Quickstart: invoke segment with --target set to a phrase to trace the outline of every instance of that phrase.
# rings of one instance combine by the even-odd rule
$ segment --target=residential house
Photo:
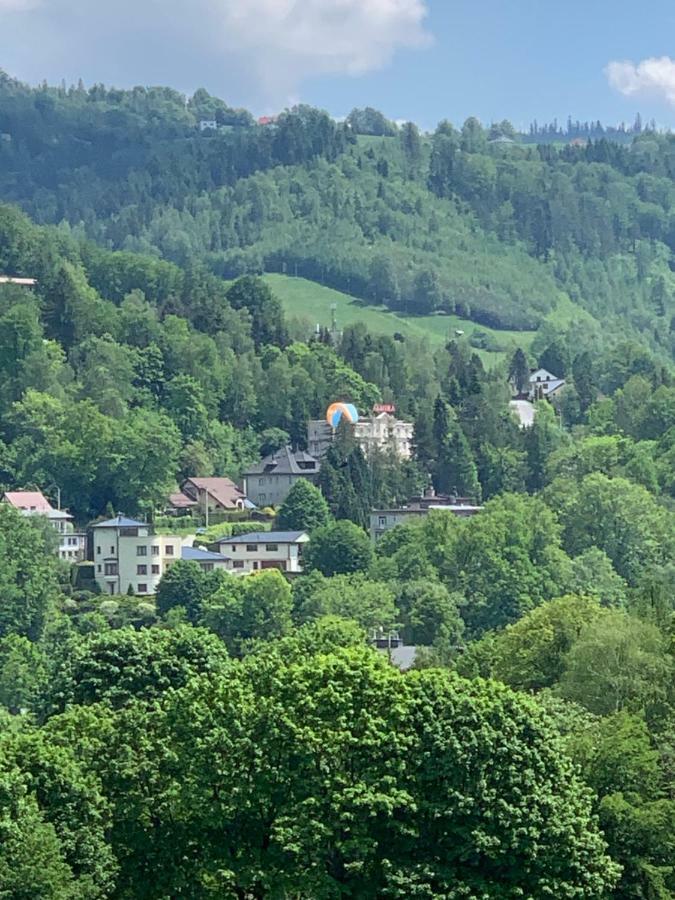
[[[302,477],[314,483],[319,473],[320,463],[314,456],[302,451],[294,451],[287,446],[266,457],[259,463],[251,467],[243,473],[244,491],[247,498],[258,507],[275,507],[283,503],[294,484]]]
[[[236,575],[244,575],[263,570],[275,569],[288,574],[298,574],[302,572],[302,548],[309,540],[307,533],[302,531],[293,532],[256,532],[236,537],[224,538],[218,541],[220,553],[228,559],[227,569]]]
[[[228,567],[229,558],[220,553],[211,552],[202,547],[189,547],[183,546],[181,553],[181,559],[184,561],[192,561],[197,563],[203,571],[226,570]]]
[[[32,287],[37,284],[37,279],[31,278],[0,275],[0,285],[5,284],[10,284],[22,286]]]
[[[129,593],[130,587],[134,594],[151,595],[155,593],[161,577],[176,560],[183,558],[183,549],[191,545],[194,537],[182,537],[175,535],[156,535],[149,524],[119,515],[112,519],[92,525],[93,559],[95,567],[95,578],[102,592],[112,595]]]
[[[216,120],[201,120],[199,123],[199,128],[201,132],[210,131],[218,131],[218,125]]]
[[[474,504],[471,498],[446,495],[437,495],[431,488],[422,497],[412,497],[404,507],[373,510],[370,515],[370,534],[372,542],[377,542],[385,533],[398,525],[426,517],[433,511],[449,512],[458,517],[469,517],[475,515],[481,511],[482,507]]]
[[[228,511],[243,510],[252,504],[247,504],[245,495],[232,480],[225,477],[210,477],[206,478],[190,477],[182,484],[181,491],[170,495],[169,499],[170,507],[170,512],[175,513],[196,511],[204,513],[208,509],[209,513]]]
[[[353,425],[348,426],[351,430],[355,440],[367,456],[375,451],[392,452],[402,459],[409,459],[412,455],[414,424],[397,419],[393,413],[388,411],[378,411],[377,407],[372,417],[361,418]],[[319,460],[323,458],[334,441],[336,432],[325,420],[309,420],[308,425],[308,451]]]
[[[374,630],[371,639],[371,645],[381,653],[386,654],[391,664],[403,671],[407,671],[413,667],[416,661],[417,655],[417,647],[413,645],[405,645],[402,639],[397,631],[387,632],[381,628]]]
[[[74,530],[73,518],[66,510],[54,509],[45,496],[39,491],[19,491],[15,492],[6,492],[2,499],[25,516],[41,515],[47,518],[50,524],[59,535],[58,554],[59,558],[67,562],[79,562],[85,559],[86,553],[86,534]]]
[[[565,380],[554,375],[544,368],[540,368],[535,370],[531,370],[529,378],[529,384],[526,390],[522,392],[518,392],[516,386],[512,382],[511,386],[515,399],[534,401],[544,399],[550,398],[562,389],[566,384]]]

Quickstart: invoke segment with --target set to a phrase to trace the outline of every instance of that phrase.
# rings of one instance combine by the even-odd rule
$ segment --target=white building
[[[201,120],[199,124],[200,131],[203,132],[211,130],[216,131],[218,130],[218,125],[216,120]]]
[[[15,492],[6,492],[2,499],[25,516],[43,515],[47,518],[59,537],[58,553],[59,558],[67,562],[80,562],[86,557],[86,535],[80,532],[76,532],[72,520],[73,518],[67,511],[53,508],[47,499],[40,491],[19,491]]]
[[[529,387],[527,397],[530,401],[545,399],[551,397],[565,386],[565,380],[557,377],[544,368],[540,368],[531,372],[529,379]]]
[[[224,538],[218,542],[220,553],[227,559],[227,569],[236,575],[244,575],[263,570],[276,569],[284,573],[297,574],[302,572],[302,548],[310,539],[304,531],[294,532],[256,532],[236,537]]]
[[[375,451],[392,452],[402,459],[408,459],[412,456],[414,429],[413,423],[403,421],[396,418],[391,412],[381,411],[370,417],[361,418],[351,427],[354,438],[366,456]],[[317,459],[323,459],[335,438],[335,430],[324,420],[309,420],[308,425],[308,452]]]
[[[148,524],[118,515],[116,518],[95,524],[92,528],[93,550],[96,581],[104,594],[128,594],[130,587],[135,595],[155,594],[161,577],[174,562],[182,558],[183,549],[191,545],[195,536],[183,537],[176,535],[154,535]]]

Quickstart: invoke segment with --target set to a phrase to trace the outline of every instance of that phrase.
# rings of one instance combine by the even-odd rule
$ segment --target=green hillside
[[[458,336],[456,331],[462,331],[469,341],[474,335],[485,334],[489,340],[489,348],[475,347],[486,362],[494,361],[516,346],[528,348],[536,332],[523,332],[491,329],[451,314],[420,316],[410,316],[392,311],[383,306],[373,306],[347,294],[305,279],[269,273],[264,279],[282,303],[289,319],[301,320],[304,327],[314,328],[317,324],[326,327],[331,325],[334,305],[336,321],[339,329],[361,322],[373,333],[392,336],[398,333],[407,339],[427,340],[433,345],[441,345]]]

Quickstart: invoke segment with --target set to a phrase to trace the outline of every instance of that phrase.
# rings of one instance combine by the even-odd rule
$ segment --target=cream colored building
[[[295,532],[259,532],[221,539],[218,543],[220,553],[227,559],[227,570],[236,575],[244,575],[269,569],[276,569],[284,573],[297,574],[302,572],[302,548],[310,539],[306,532],[298,531]]]
[[[414,424],[400,420],[388,412],[379,412],[370,417],[361,418],[351,428],[354,437],[366,456],[374,451],[393,452],[401,459],[408,459],[412,457],[414,430]],[[317,459],[323,459],[334,439],[335,432],[325,420],[309,420],[308,425],[308,452]]]
[[[175,561],[181,559],[183,548],[193,545],[194,536],[182,537],[175,535],[154,535],[150,525],[120,515],[113,519],[95,524],[92,529],[93,552],[96,580],[103,593],[112,595],[128,593],[129,588],[137,595],[154,594],[162,576]]]

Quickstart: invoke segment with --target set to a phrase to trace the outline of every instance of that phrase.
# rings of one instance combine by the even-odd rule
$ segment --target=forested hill
[[[470,118],[460,130],[443,121],[432,135],[421,135],[413,124],[397,127],[372,110],[354,111],[343,124],[317,110],[302,106],[282,113],[272,125],[257,125],[251,115],[199,91],[189,99],[170,89],[29,88],[5,76],[0,76],[0,199],[21,204],[37,222],[59,224],[110,248],[157,255],[185,267],[201,260],[213,273],[228,278],[265,271],[294,273],[408,313],[451,311],[493,327],[525,330],[559,324],[578,306],[593,314],[598,335],[636,334],[662,356],[672,356],[675,281],[670,269],[675,240],[675,139],[652,132],[637,134],[629,146],[598,139],[582,146],[522,144],[507,137],[508,122],[489,130]],[[215,121],[219,130],[199,130],[202,120]]]

